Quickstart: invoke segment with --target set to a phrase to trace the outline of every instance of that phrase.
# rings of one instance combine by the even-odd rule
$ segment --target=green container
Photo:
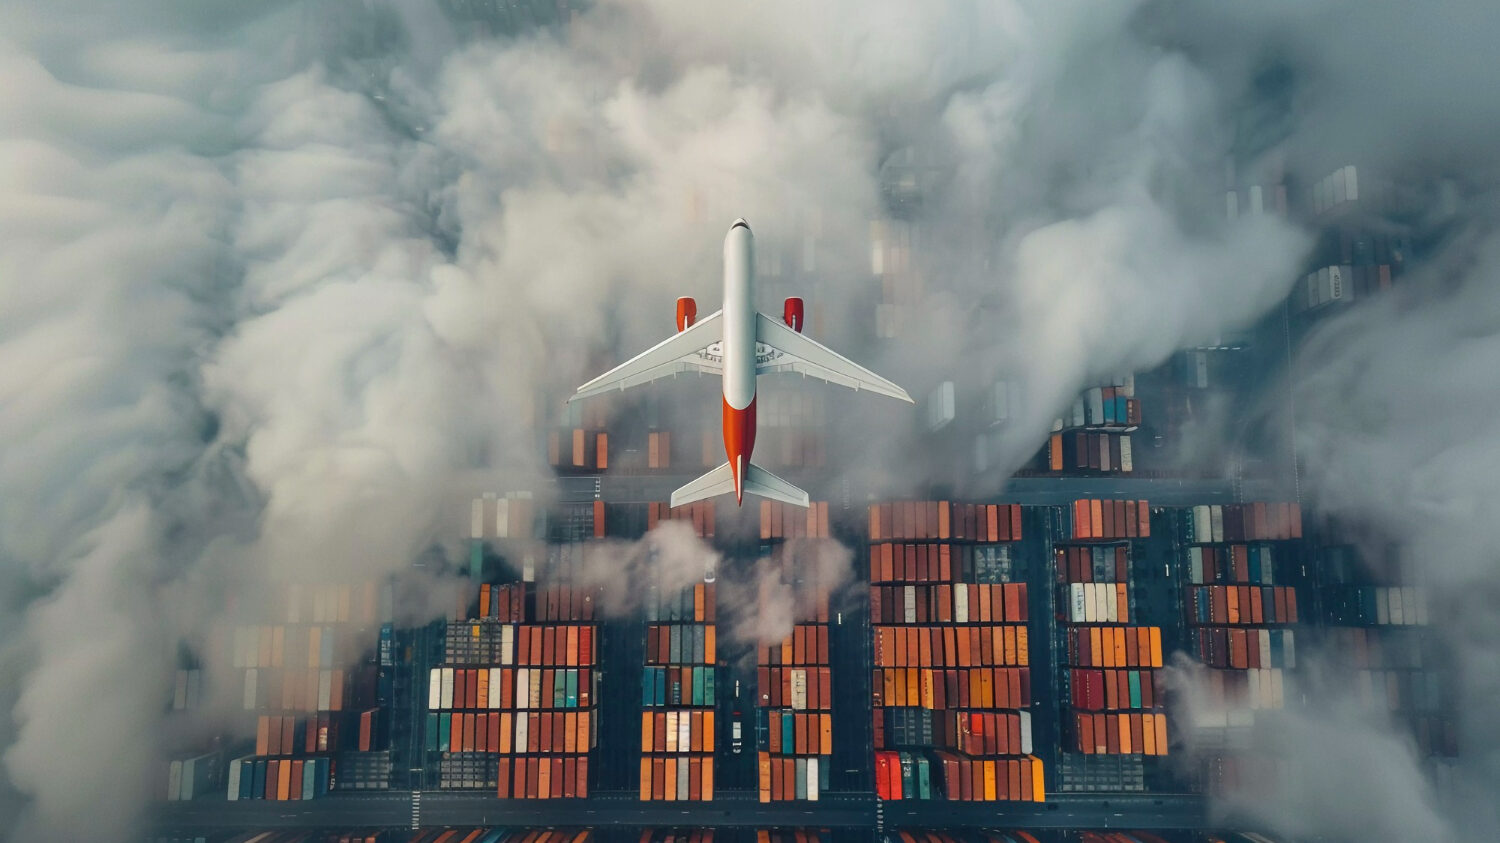
[[[565,702],[567,707],[572,708],[578,708],[578,690],[579,674],[578,670],[569,670],[567,673],[566,697]]]
[[[925,800],[932,798],[931,791],[931,784],[930,763],[928,758],[924,756],[917,756],[917,792],[918,798]]]
[[[1138,709],[1142,707],[1141,681],[1141,671],[1129,671],[1128,675],[1130,707],[1134,709]]]
[[[451,718],[447,716],[438,715],[439,726],[438,745],[438,751],[446,752],[450,750],[451,734],[450,735]]]

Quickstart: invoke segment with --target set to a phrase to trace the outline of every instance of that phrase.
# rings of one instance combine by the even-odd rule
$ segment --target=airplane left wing
[[[714,373],[722,373],[722,355],[711,348],[722,341],[722,311],[717,311],[628,361],[580,386],[569,401],[617,390],[622,390],[658,379],[692,371]]]
[[[868,391],[914,403],[906,391],[897,385],[788,327],[783,323],[757,312],[756,325],[757,342],[768,347],[758,354],[757,373],[794,372],[854,389]]]

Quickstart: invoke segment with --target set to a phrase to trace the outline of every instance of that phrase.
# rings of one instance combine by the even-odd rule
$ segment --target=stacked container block
[[[1064,688],[1067,703],[1063,720],[1064,750],[1090,755],[1166,755],[1168,749],[1162,665],[1161,629],[1134,623],[1131,587],[1131,539],[1149,537],[1149,508],[1145,501],[1077,501],[1070,509],[1073,516],[1066,540],[1054,544],[1057,605],[1067,664]]]
[[[1069,709],[1064,717],[1065,749],[1085,754],[1167,754],[1166,700],[1161,672],[1161,628],[1134,624],[1131,595],[1130,542],[1116,539],[1108,542],[1075,540],[1057,544],[1053,550],[1058,578],[1058,610],[1067,650],[1068,669],[1064,676]]]
[[[793,468],[820,468],[827,464],[827,449],[824,433],[826,426],[826,391],[820,383],[816,387],[783,389],[762,393],[757,412],[756,458],[770,466]],[[723,460],[722,442],[718,442],[714,465]]]
[[[224,780],[228,799],[300,800],[322,796],[332,787],[335,753],[380,751],[387,747],[378,709],[380,680],[374,659],[382,632],[381,619],[389,616],[389,594],[372,582],[359,585],[285,585],[278,601],[279,623],[231,627],[226,640],[240,693],[241,709],[254,717],[255,742],[252,754],[230,761]]]
[[[1457,733],[1454,720],[1450,665],[1443,648],[1428,627],[1430,620],[1426,590],[1420,586],[1390,584],[1409,580],[1406,559],[1387,560],[1388,564],[1376,566],[1363,564],[1350,544],[1322,548],[1318,556],[1323,579],[1320,596],[1326,649],[1339,656],[1335,664],[1341,680],[1361,705],[1389,712],[1392,717],[1407,724],[1421,756],[1450,757],[1457,754]],[[1383,580],[1376,580],[1376,569],[1384,572]]]
[[[757,646],[757,699],[756,722],[758,791],[760,802],[800,799],[815,800],[828,787],[832,749],[832,687],[829,646],[829,589],[816,579],[820,567],[800,564],[794,545],[780,545],[760,564],[771,567],[761,573],[788,585],[793,604],[793,632],[781,641]],[[828,539],[827,502],[815,502],[807,509],[764,500],[760,507],[760,533],[762,541],[789,538]],[[759,598],[764,601],[788,599],[787,593],[763,589]]]
[[[1288,549],[1284,542],[1301,539],[1301,510],[1296,504],[1250,503],[1219,506],[1200,505],[1182,510],[1182,544],[1186,557],[1180,566],[1186,575],[1183,605],[1188,628],[1187,650],[1205,665],[1209,706],[1200,707],[1198,727],[1249,726],[1255,711],[1284,708],[1286,671],[1296,667],[1296,639],[1291,626],[1299,621],[1297,589],[1280,584],[1276,574],[1278,557]]]
[[[645,605],[646,630],[645,665],[642,676],[641,752],[639,796],[641,800],[706,801],[713,799],[717,642],[715,583],[702,582],[680,589],[650,588]]]
[[[494,789],[500,798],[531,799],[582,798],[588,795],[590,753],[597,741],[595,684],[597,646],[596,593],[572,582],[571,571],[582,545],[549,545],[545,579],[539,583],[481,584],[465,619],[446,624],[442,664],[429,670],[424,747],[439,769],[439,787],[457,789]]]
[[[941,799],[971,801],[1044,801],[1042,761],[1032,756],[1027,588],[1012,553],[1021,536],[1021,512],[1018,506],[919,501],[872,505],[869,511],[870,608],[874,650],[872,686],[877,796],[882,799]]]
[[[1112,384],[1088,389],[1076,399],[1069,412],[1054,422],[1046,453],[1048,470],[1052,472],[1121,474],[1135,471],[1131,435],[1141,423],[1141,406],[1135,395],[1134,376],[1116,378]]]

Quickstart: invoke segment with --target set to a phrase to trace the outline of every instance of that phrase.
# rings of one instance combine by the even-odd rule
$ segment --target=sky
[[[1114,2],[764,3],[734,6],[603,0],[556,23],[549,14],[508,22],[453,11],[483,4],[346,0],[291,2],[11,0],[0,5],[0,449],[0,708],[0,815],[17,840],[72,840],[100,824],[135,830],[165,741],[162,693],[184,646],[213,665],[211,630],[288,577],[335,582],[408,572],[413,556],[452,552],[474,492],[525,486],[539,476],[536,431],[556,421],[555,396],[668,329],[676,295],[716,296],[720,241],[729,220],[749,218],[764,249],[811,252],[834,342],[869,334],[848,302],[871,294],[869,222],[882,215],[882,168],[909,148],[939,165],[917,214],[930,239],[916,257],[928,292],[904,346],[875,348],[860,360],[920,389],[963,369],[1017,382],[1024,398],[1003,440],[1002,466],[1028,460],[1057,412],[1098,377],[1159,366],[1176,350],[1252,324],[1282,300],[1304,267],[1313,232],[1274,215],[1223,217],[1224,158],[1236,154],[1248,179],[1282,165],[1295,186],[1349,162],[1389,174],[1449,177],[1455,189],[1423,222],[1438,235],[1399,294],[1332,319],[1287,373],[1310,504],[1381,525],[1417,559],[1447,611],[1438,626],[1459,660],[1466,757],[1457,790],[1493,794],[1499,741],[1483,715],[1500,679],[1490,557],[1494,346],[1493,66],[1487,49],[1500,13],[1482,2]],[[1443,803],[1388,729],[1313,699],[1305,728],[1330,742],[1320,758],[1392,757],[1392,787],[1414,801],[1380,800],[1356,840],[1379,834],[1386,811],[1434,840],[1494,827],[1482,797]],[[1253,819],[1338,838],[1375,786],[1357,779],[1265,805]],[[832,469],[893,483],[941,479],[897,447],[911,434],[884,414],[854,424],[890,460]],[[448,604],[453,583],[433,574],[414,583],[413,618]]]

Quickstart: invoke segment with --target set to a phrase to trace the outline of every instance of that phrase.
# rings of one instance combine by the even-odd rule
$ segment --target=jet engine
[[[799,297],[790,297],[785,299],[783,317],[785,324],[798,333],[802,332],[804,321],[804,300]]]
[[[691,297],[679,297],[676,303],[676,320],[678,333],[683,331],[695,324],[697,312],[695,300]]]

